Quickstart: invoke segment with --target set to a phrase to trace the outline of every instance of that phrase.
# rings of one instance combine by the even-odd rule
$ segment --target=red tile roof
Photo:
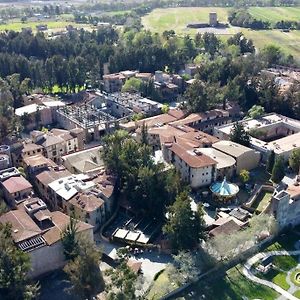
[[[22,176],[18,176],[20,177],[11,177],[3,182],[2,183],[7,192],[11,194],[15,193],[32,188],[32,185]]]
[[[179,157],[191,167],[194,168],[202,168],[207,166],[216,165],[217,163],[216,161],[212,159],[208,156],[200,152],[197,152],[192,150],[188,150],[182,146],[176,143],[173,143],[171,147],[169,149],[175,154]]]

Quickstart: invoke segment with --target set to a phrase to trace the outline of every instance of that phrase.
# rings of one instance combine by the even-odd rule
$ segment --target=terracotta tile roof
[[[94,184],[95,182],[96,184],[97,189],[101,191],[101,192],[107,199],[111,197],[114,191],[115,184],[116,182],[116,178],[110,175],[108,175],[104,172],[99,174],[93,180]]]
[[[92,212],[96,210],[102,206],[103,204],[104,206],[104,201],[100,198],[94,195],[94,194],[88,193],[90,194],[79,194],[75,196],[69,200],[69,203],[75,206],[81,210],[83,210],[87,212]]]
[[[193,113],[189,115],[183,119],[181,119],[177,121],[171,123],[171,125],[188,125],[194,122],[197,122],[203,119],[203,115],[200,113]]]
[[[60,144],[64,142],[64,138],[63,140],[62,138],[49,133],[45,135],[37,142],[37,143],[42,146],[46,148],[52,146],[57,145],[55,144]]]
[[[136,78],[151,78],[152,77],[152,73],[136,73]]]
[[[202,168],[207,166],[216,165],[217,163],[216,161],[212,159],[208,156],[196,151],[190,150],[188,150],[181,145],[177,144],[178,143],[173,143],[171,147],[169,149],[175,154],[179,157],[191,167],[194,168]]]
[[[233,233],[236,232],[242,228],[232,219],[229,220],[229,221],[211,230],[209,233],[211,236],[215,237],[219,235],[228,235]]]
[[[43,237],[49,246],[53,244],[61,239],[61,234],[66,227],[69,223],[71,218],[67,215],[61,212],[57,211],[51,213],[52,221],[52,222],[55,226],[53,227],[45,233],[44,232]],[[78,220],[77,226],[77,230],[79,233],[90,229],[94,227],[93,226],[89,224],[79,221]]]
[[[68,141],[72,139],[74,139],[74,138],[70,133],[68,130],[66,130],[54,128],[55,129],[53,129],[49,132],[55,136],[62,138],[64,141]]]
[[[32,185],[22,176],[18,176],[20,177],[11,177],[6,180],[2,182],[3,187],[7,190],[7,192],[11,194],[15,193],[32,188]]]
[[[215,137],[205,133],[201,131],[191,131],[182,135],[176,139],[178,143],[183,143],[190,144],[192,148],[202,147],[206,147],[210,146],[214,143],[218,141],[219,139]]]
[[[182,119],[184,116],[185,118],[186,112],[180,109],[170,109],[168,112],[169,115],[173,116],[177,119]]]
[[[47,186],[52,182],[58,179],[70,176],[72,175],[68,170],[64,169],[58,169],[56,170],[51,168],[44,171],[40,172],[35,175],[36,179],[40,182],[45,186]]]
[[[40,154],[39,155],[29,156],[31,157],[24,158],[24,162],[27,166],[32,167],[41,166],[39,165],[44,165],[44,164],[50,167],[55,167],[57,166],[52,160],[47,158]]]
[[[30,238],[41,234],[41,230],[37,225],[25,211],[26,210],[21,210],[17,209],[19,210],[13,210],[9,212],[4,214],[0,217],[0,221],[2,224],[9,223],[12,225],[12,232],[13,238],[16,243]]]
[[[22,153],[30,151],[35,151],[41,149],[42,149],[44,148],[40,145],[38,145],[34,143],[24,143],[22,149]]]
[[[106,80],[119,80],[126,79],[126,77],[122,74],[118,73],[114,73],[112,74],[108,74],[103,76],[103,79]]]
[[[144,123],[148,128],[153,127],[158,125],[162,126],[161,125],[167,124],[171,122],[176,120],[176,118],[175,117],[170,115],[171,114],[163,114],[159,115],[141,120],[137,122],[138,127],[139,126],[142,126]]]

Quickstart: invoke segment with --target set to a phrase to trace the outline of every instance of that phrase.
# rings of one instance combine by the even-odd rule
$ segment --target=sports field
[[[188,34],[193,35],[197,33],[197,29],[192,29],[186,28],[186,24],[196,22],[208,22],[208,18],[209,12],[213,11],[217,12],[219,21],[222,22],[227,23],[228,12],[230,8],[210,7],[185,7],[183,8],[176,8],[158,9],[154,10],[148,15],[144,17],[142,21],[145,28],[155,32],[163,33],[163,31],[173,29],[177,34],[181,35]],[[256,31],[244,28],[236,27],[230,27],[226,31],[216,30],[215,33],[222,35],[224,39],[229,35],[242,31],[246,37],[253,39],[254,43],[258,48],[262,48],[268,44],[274,44],[280,47],[285,52],[293,55],[296,59],[300,61],[300,31],[292,31],[288,33],[281,32],[280,30],[266,30]],[[249,10],[252,15],[258,19],[263,19],[274,23],[283,19],[294,20],[300,21],[300,7],[295,8],[289,7],[266,7],[262,8],[254,7]]]

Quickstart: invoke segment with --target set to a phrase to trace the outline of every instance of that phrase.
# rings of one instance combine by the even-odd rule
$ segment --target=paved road
[[[284,297],[284,299],[295,300],[299,300],[299,299],[288,292],[277,285],[269,281],[261,279],[255,276],[251,271],[251,269],[252,265],[263,258],[266,258],[272,256],[294,255],[300,255],[300,250],[292,251],[288,251],[282,250],[284,251],[273,251],[261,253],[259,253],[247,260],[248,261],[244,264],[243,273],[246,277],[252,281],[269,287],[273,289]]]

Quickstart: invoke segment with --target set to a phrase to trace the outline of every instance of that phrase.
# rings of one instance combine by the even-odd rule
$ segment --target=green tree
[[[0,228],[0,298],[6,300],[13,300],[11,299],[20,300],[24,299],[27,300],[34,299],[38,296],[39,286],[37,285],[32,285],[28,283],[27,275],[30,270],[30,258],[28,254],[20,250],[14,243],[12,236],[11,225],[7,224],[3,225],[1,223]]]
[[[126,81],[122,88],[122,92],[139,92],[141,91],[142,81],[140,79],[133,77],[127,80]]]
[[[77,234],[77,220],[73,217],[71,215],[69,224],[66,227],[62,232],[61,236],[62,238],[62,246],[63,244],[65,258],[68,260],[74,260],[79,254],[79,244],[76,236]]]
[[[259,105],[253,105],[251,109],[248,112],[248,116],[251,118],[257,119],[261,117],[265,112],[264,107],[263,107]]]
[[[274,166],[272,170],[272,174],[271,179],[273,182],[277,184],[281,182],[285,175],[285,170],[284,161],[282,157],[280,156],[278,156],[275,161]]]
[[[208,108],[208,96],[203,82],[199,80],[196,80],[193,84],[189,86],[183,96],[183,101],[185,101],[188,109],[191,112],[203,112],[207,110]]]
[[[267,64],[269,66],[271,66],[273,64],[280,64],[283,54],[280,48],[279,47],[272,44],[266,46],[262,49],[260,54],[263,59]]]
[[[240,171],[239,177],[241,181],[241,182],[245,184],[246,183],[250,180],[250,174],[248,170],[243,169],[243,170]]]
[[[147,145],[148,143],[148,129],[146,124],[145,123],[144,121],[141,128],[141,143]]]
[[[29,114],[25,112],[21,117],[21,123],[24,128],[26,128],[31,122],[31,118]]]
[[[250,145],[250,136],[248,132],[245,129],[242,123],[236,122],[235,122],[231,131],[230,136],[230,140],[239,144],[243,145],[247,147]]]
[[[203,210],[200,205],[197,212],[192,211],[188,194],[187,192],[183,192],[178,195],[173,205],[168,208],[168,219],[166,223],[163,228],[163,232],[167,234],[172,244],[174,250],[189,250],[194,248],[200,241],[200,240],[205,238],[204,228],[205,222],[203,219]]]
[[[9,208],[5,202],[1,197],[0,199],[0,216],[9,211]]]
[[[274,166],[275,160],[275,152],[272,150],[269,155],[268,158],[267,162],[266,167],[267,172],[271,174]]]
[[[163,104],[163,105],[161,109],[162,113],[168,113],[170,109],[170,108],[168,104]]]
[[[291,154],[289,158],[289,165],[292,169],[294,172],[298,173],[300,170],[300,149],[294,149]]]
[[[125,259],[123,259],[118,267],[113,270],[107,272],[107,274],[110,278],[111,284],[107,285],[108,297],[109,300],[132,300],[136,299],[135,292],[135,287],[138,275],[129,268]]]
[[[65,271],[69,277],[74,293],[82,299],[91,299],[98,293],[104,290],[105,286],[104,280],[100,269],[99,265],[101,254],[94,244],[87,239],[81,238],[79,241],[79,255],[72,260],[70,260],[64,268],[64,272]]]
[[[110,135],[105,136],[103,140],[104,144],[104,151],[103,156],[102,156],[107,168],[114,174],[118,176],[120,178],[122,175],[122,168],[121,163],[122,165],[121,156],[122,148],[124,143],[129,137],[129,136],[128,132],[121,130],[119,130]]]

